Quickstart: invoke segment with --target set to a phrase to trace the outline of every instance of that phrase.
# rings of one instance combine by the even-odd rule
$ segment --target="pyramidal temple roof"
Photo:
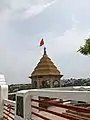
[[[31,74],[31,77],[36,76],[42,76],[51,75],[60,76],[60,72],[51,60],[48,56],[46,52],[46,48],[44,48],[44,53],[42,57],[37,65],[34,70]],[[62,76],[62,75],[61,74],[61,76]]]

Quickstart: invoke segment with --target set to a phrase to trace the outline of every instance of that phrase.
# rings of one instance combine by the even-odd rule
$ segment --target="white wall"
[[[4,117],[3,116],[3,99],[8,99],[8,85],[6,85],[6,81],[5,80],[4,75],[0,75],[0,118]]]

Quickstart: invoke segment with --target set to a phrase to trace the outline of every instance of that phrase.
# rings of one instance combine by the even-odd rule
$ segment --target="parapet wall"
[[[4,75],[0,75],[0,118],[4,117],[3,116],[3,99],[8,99],[8,85],[6,85],[6,81],[4,77]]]

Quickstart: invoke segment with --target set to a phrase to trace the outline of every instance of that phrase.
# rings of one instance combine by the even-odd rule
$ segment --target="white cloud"
[[[48,3],[54,2],[56,0],[32,0],[34,1],[30,0],[11,0],[10,4],[11,8],[11,9],[16,10],[21,10],[26,9],[32,6],[43,5],[47,4]]]
[[[27,18],[31,16],[37,15],[38,14],[48,7],[50,6],[58,0],[54,0],[45,4],[35,5],[31,6],[27,9],[26,9],[24,13],[24,17]]]
[[[9,10],[5,9],[6,10],[2,10],[0,13],[0,33],[1,33],[6,29],[7,29],[8,24],[10,16],[10,14]]]
[[[9,1],[5,0],[1,0],[0,3],[0,32],[1,32],[6,29],[7,29],[7,25],[9,25],[9,21],[11,20],[15,20],[13,19],[17,20],[18,18],[21,19],[26,18],[37,15],[38,14],[48,7],[53,4],[56,0],[41,0],[43,1],[39,0],[33,0],[33,3],[32,0],[18,0],[20,1],[16,0],[7,0]]]
[[[80,54],[80,53],[77,52],[78,48],[79,50],[80,45],[84,44],[85,40],[90,34],[90,30],[86,29],[82,30],[83,29],[78,29],[78,27],[74,29],[73,28],[69,30],[66,31],[63,36],[55,36],[52,32],[52,36],[51,33],[47,35],[46,33],[45,37],[46,35],[45,40],[45,41],[47,49],[47,52],[50,57],[51,55],[52,60],[56,63],[58,67],[64,75],[65,78],[72,77],[76,77],[81,78],[79,77],[85,78],[90,77],[89,73],[90,69],[90,63],[89,65],[90,58]],[[75,26],[74,24],[73,26]]]
[[[51,5],[57,1],[58,0],[41,0],[43,1],[39,0],[35,1],[37,0],[33,0],[33,3],[32,0],[18,0],[20,1],[16,0],[8,0],[8,2],[5,0],[1,0],[0,4],[2,5],[0,5],[1,13],[2,15],[3,11],[6,16],[7,14],[8,18],[10,19],[17,18],[22,18],[20,19],[25,18],[26,18],[37,15],[38,14]],[[9,11],[10,13],[9,17],[8,15]],[[3,17],[1,15],[0,16]],[[7,12],[8,10],[8,13]]]
[[[5,0],[0,0],[0,32],[4,29],[5,29],[8,23],[10,15],[9,6],[9,1],[11,0],[8,0],[8,2]]]
[[[52,55],[59,55],[57,54],[61,55],[65,55],[75,53],[77,53],[78,48],[79,50],[80,45],[84,44],[85,40],[89,35],[90,34],[90,30],[87,29],[86,31],[86,29],[84,30],[79,29],[74,27],[74,28],[71,29],[66,31],[65,32],[63,36],[57,36],[53,34],[55,33],[46,33],[42,36],[45,36],[45,40],[46,46],[52,51],[50,51]],[[75,26],[74,24],[73,26]]]

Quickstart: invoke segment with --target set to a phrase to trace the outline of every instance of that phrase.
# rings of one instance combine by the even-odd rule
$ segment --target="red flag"
[[[44,42],[43,38],[40,42],[40,46],[43,46],[44,44]]]

